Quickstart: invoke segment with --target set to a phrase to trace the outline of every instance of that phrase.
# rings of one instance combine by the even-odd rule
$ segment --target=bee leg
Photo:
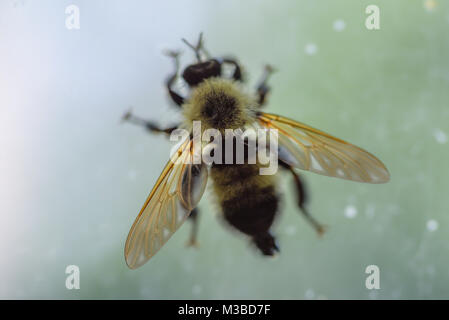
[[[297,192],[297,203],[303,215],[307,220],[314,228],[319,236],[323,235],[326,230],[326,227],[320,224],[308,211],[305,207],[305,205],[308,199],[307,194],[305,188],[298,175],[294,170],[292,166],[281,160],[279,160],[279,164],[284,168],[290,171],[294,178],[295,183]]]
[[[174,126],[166,128],[161,128],[153,122],[151,121],[145,120],[132,114],[131,110],[129,110],[122,116],[122,121],[127,121],[132,123],[138,125],[142,126],[149,131],[155,133],[164,133],[168,135],[170,135],[174,130],[178,128],[178,126]]]
[[[196,208],[194,209],[193,209],[188,219],[190,219],[192,222],[192,227],[190,236],[186,244],[186,246],[191,247],[199,247],[199,245],[197,241],[198,225],[199,221],[198,220],[198,209]]]
[[[260,81],[257,87],[257,91],[259,107],[264,105],[266,101],[266,97],[270,90],[270,88],[267,84],[268,80],[270,76],[274,71],[273,67],[269,66],[271,65],[266,65],[264,69],[264,72]]]
[[[229,58],[223,58],[222,61],[223,63],[232,64],[234,67],[234,73],[233,71],[232,79],[238,81],[243,81],[242,72],[241,73],[241,68],[237,61],[234,60]]]
[[[177,106],[181,107],[184,103],[185,99],[173,90],[173,85],[178,76],[179,68],[179,56],[180,52],[178,51],[167,51],[165,54],[170,57],[173,58],[175,65],[175,72],[170,76],[168,78],[166,82],[166,86],[169,94],[171,98]]]

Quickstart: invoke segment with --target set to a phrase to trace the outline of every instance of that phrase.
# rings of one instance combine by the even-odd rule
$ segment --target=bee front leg
[[[228,58],[223,58],[222,61],[223,63],[232,64],[234,67],[234,71],[232,77],[233,80],[239,81],[243,81],[243,79],[240,65],[239,64],[236,60]]]
[[[297,192],[297,203],[300,210],[303,215],[307,220],[314,228],[319,236],[323,235],[326,230],[326,227],[320,224],[308,211],[305,207],[305,205],[308,199],[306,191],[304,186],[297,173],[295,172],[293,167],[287,163],[279,159],[279,164],[284,168],[288,170],[292,174],[294,179]]]
[[[174,60],[175,66],[175,70],[173,74],[169,76],[166,82],[166,86],[169,94],[171,98],[176,105],[180,107],[184,104],[185,98],[184,98],[173,90],[173,85],[176,80],[178,76],[179,70],[179,56],[180,52],[176,51],[168,51],[167,50],[166,55],[170,57]]]
[[[169,135],[175,130],[178,128],[178,125],[169,127],[167,128],[160,128],[158,125],[151,121],[145,120],[139,117],[133,115],[131,110],[129,110],[122,116],[122,121],[126,121],[134,124],[142,126],[149,131],[153,133],[164,133],[168,135]]]
[[[192,227],[190,236],[186,244],[186,246],[191,247],[199,247],[199,245],[197,241],[198,227],[199,222],[198,217],[198,209],[196,208],[194,209],[193,209],[188,219],[190,219],[192,222]]]
[[[267,85],[268,80],[270,76],[274,71],[273,67],[269,66],[271,65],[266,65],[264,69],[264,72],[260,81],[257,87],[257,91],[259,107],[264,105],[266,101],[266,97],[269,92],[271,88]]]

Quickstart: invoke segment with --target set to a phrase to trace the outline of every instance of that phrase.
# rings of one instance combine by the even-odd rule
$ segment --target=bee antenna
[[[195,46],[190,43],[184,38],[181,39],[187,46],[194,50],[198,62],[201,62],[200,51],[202,50],[206,53],[205,49],[203,47],[203,34],[204,33],[200,32],[198,41],[196,45],[197,46]]]

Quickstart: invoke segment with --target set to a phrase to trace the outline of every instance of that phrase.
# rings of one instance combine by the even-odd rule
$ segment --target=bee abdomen
[[[270,229],[275,219],[278,210],[279,200],[275,187],[273,177],[260,175],[258,165],[225,165],[212,165],[211,174],[214,181],[214,187],[224,218],[229,225],[252,238],[252,242],[259,248],[264,255],[273,255],[275,251],[278,251],[274,238],[270,233]]]
[[[274,187],[270,186],[261,188],[252,185],[250,189],[244,190],[233,198],[225,200],[221,204],[224,216],[228,223],[240,231],[251,236],[255,236],[262,233],[266,233],[270,228],[273,223],[278,207],[278,197],[276,196]]]
[[[221,202],[224,218],[229,224],[241,232],[251,237],[252,241],[263,254],[271,257],[275,252],[279,250],[276,244],[275,238],[271,235],[270,230],[278,210],[278,199],[273,186],[269,186],[261,188],[253,186],[244,191],[234,198]]]

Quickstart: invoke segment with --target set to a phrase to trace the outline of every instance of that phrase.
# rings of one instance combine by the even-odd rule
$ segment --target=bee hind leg
[[[308,211],[305,206],[308,199],[306,191],[304,186],[301,180],[296,172],[295,172],[293,167],[285,162],[279,159],[279,162],[282,167],[290,171],[294,178],[296,188],[297,192],[297,203],[300,210],[303,215],[306,219],[314,228],[319,236],[323,235],[326,230],[326,226],[319,223]]]
[[[186,246],[191,247],[199,247],[199,244],[197,240],[198,228],[199,221],[198,218],[198,209],[196,208],[194,209],[193,209],[188,219],[192,221],[192,226],[191,233],[188,240],[186,244]]]

